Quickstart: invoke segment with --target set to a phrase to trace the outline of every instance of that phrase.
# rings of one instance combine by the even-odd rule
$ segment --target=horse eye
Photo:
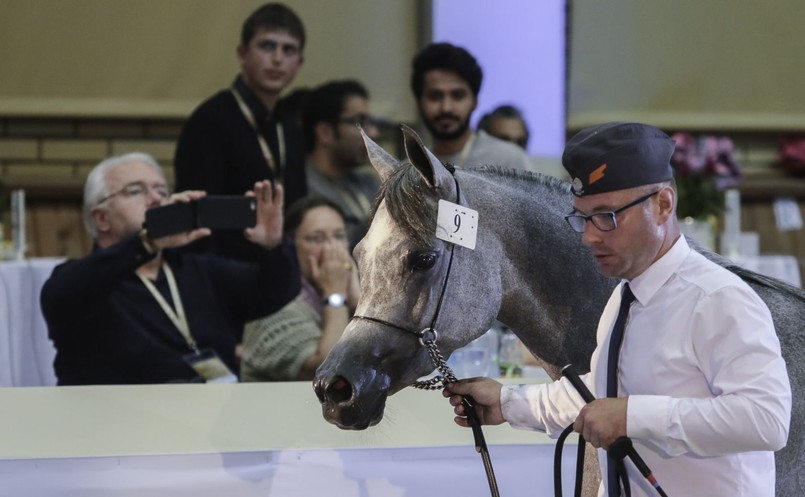
[[[432,268],[435,264],[438,257],[435,252],[418,252],[410,256],[409,262],[412,268],[416,270],[426,270]]]

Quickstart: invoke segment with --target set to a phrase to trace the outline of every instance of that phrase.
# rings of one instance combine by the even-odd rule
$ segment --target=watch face
[[[326,304],[333,307],[342,307],[345,303],[345,297],[338,293],[334,293],[328,296]]]

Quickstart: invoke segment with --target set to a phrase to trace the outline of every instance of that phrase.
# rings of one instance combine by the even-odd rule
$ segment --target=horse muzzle
[[[322,406],[322,415],[326,420],[342,429],[357,430],[362,430],[375,425],[382,420],[389,389],[390,380],[387,375],[377,374],[371,376],[371,381],[351,381],[343,375],[336,374],[332,375],[322,372],[320,367],[314,380],[313,387],[317,397]]]

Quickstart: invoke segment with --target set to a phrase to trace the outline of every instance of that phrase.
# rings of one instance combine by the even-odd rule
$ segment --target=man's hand
[[[470,423],[466,416],[465,409],[462,403],[464,396],[472,396],[475,402],[476,413],[482,425],[497,425],[504,422],[501,411],[500,398],[502,385],[498,382],[489,378],[471,378],[452,383],[446,384],[443,396],[449,398],[450,405],[454,406],[455,420],[456,424],[465,427],[470,427]]]
[[[574,424],[574,431],[581,434],[593,447],[607,449],[616,439],[626,436],[626,423],[628,398],[623,396],[618,398],[605,398],[597,399],[582,408]]]
[[[270,181],[264,180],[256,183],[252,192],[246,193],[256,199],[257,223],[254,228],[247,228],[244,232],[247,239],[252,242],[260,245],[267,249],[273,249],[281,243],[283,234],[283,213],[284,191],[282,185],[278,184],[272,185]]]

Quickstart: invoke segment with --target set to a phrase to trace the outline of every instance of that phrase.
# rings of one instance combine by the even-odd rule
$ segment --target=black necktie
[[[635,298],[629,287],[627,282],[623,288],[622,298],[618,314],[611,334],[609,348],[607,371],[607,397],[618,397],[618,368],[619,354],[630,306]],[[607,475],[608,497],[616,497],[620,496],[620,478],[619,471],[626,471],[622,461],[616,461],[608,456]]]

